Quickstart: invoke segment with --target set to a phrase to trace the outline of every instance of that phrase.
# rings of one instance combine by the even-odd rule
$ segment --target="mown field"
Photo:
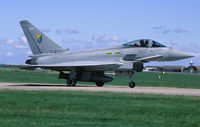
[[[180,74],[169,74],[161,75],[161,79],[158,78],[159,73],[142,72],[138,72],[140,73],[135,73],[135,74],[134,78],[137,86],[153,86],[170,87],[189,88],[200,88],[200,75]],[[37,83],[49,83],[64,84],[67,82],[66,81],[62,79],[58,79],[58,73],[56,72],[46,72],[28,71],[24,71],[20,70],[17,68],[0,68],[0,82],[18,82]],[[124,86],[122,85],[128,86],[129,81],[130,81],[128,77],[125,77],[113,76],[115,80],[109,83],[106,83],[106,85],[119,85]],[[94,83],[89,83],[79,82],[79,84],[89,84],[94,85]]]
[[[115,93],[93,93],[81,92],[59,91],[27,91],[5,90],[0,90],[0,127],[95,127],[163,127],[200,127],[200,97],[171,96],[157,95],[129,94]]]

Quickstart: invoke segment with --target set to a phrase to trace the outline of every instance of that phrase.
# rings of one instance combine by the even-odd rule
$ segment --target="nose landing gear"
[[[134,88],[136,86],[134,80],[133,82],[134,71],[130,71],[129,73],[129,77],[131,81],[129,84],[130,89],[131,88]]]
[[[130,82],[129,85],[130,88],[134,88],[135,86],[135,82]]]

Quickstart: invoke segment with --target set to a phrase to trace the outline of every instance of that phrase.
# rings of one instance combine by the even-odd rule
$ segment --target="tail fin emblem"
[[[38,43],[41,43],[42,39],[42,34],[37,34],[37,39]]]

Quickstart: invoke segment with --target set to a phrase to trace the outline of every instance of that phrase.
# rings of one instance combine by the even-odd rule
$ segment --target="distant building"
[[[142,70],[145,71],[160,71],[160,67],[158,66],[147,66]]]
[[[146,66],[144,70],[145,71],[158,71],[173,72],[178,72],[193,73],[200,73],[200,66],[193,66],[193,62],[191,60],[190,64],[191,65],[187,67],[183,66]]]
[[[197,73],[198,72],[198,68],[194,66],[190,66],[186,68],[185,67],[184,72],[193,73]]]
[[[159,71],[172,72],[183,72],[183,71],[185,67],[186,66],[146,66],[144,70],[145,71]]]
[[[193,66],[193,63],[191,59],[190,66],[188,66],[188,67],[184,69],[184,72],[192,73],[196,73],[200,72],[200,67],[198,66]]]
[[[162,71],[169,72],[183,72],[185,68],[185,66],[163,66],[162,69]]]

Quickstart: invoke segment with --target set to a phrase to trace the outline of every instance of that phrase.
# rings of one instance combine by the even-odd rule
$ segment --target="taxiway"
[[[130,88],[127,86],[116,86],[106,85],[102,87],[96,87],[96,85],[85,85],[79,84],[75,87],[68,87],[64,84],[51,84],[33,83],[0,83],[0,89],[5,89],[24,90],[60,90],[73,91],[77,91],[96,92],[106,92],[125,93],[133,93],[152,94],[156,94],[171,95],[175,95],[194,96],[200,96],[200,89],[181,88],[163,87],[141,87],[137,86],[134,88]]]

